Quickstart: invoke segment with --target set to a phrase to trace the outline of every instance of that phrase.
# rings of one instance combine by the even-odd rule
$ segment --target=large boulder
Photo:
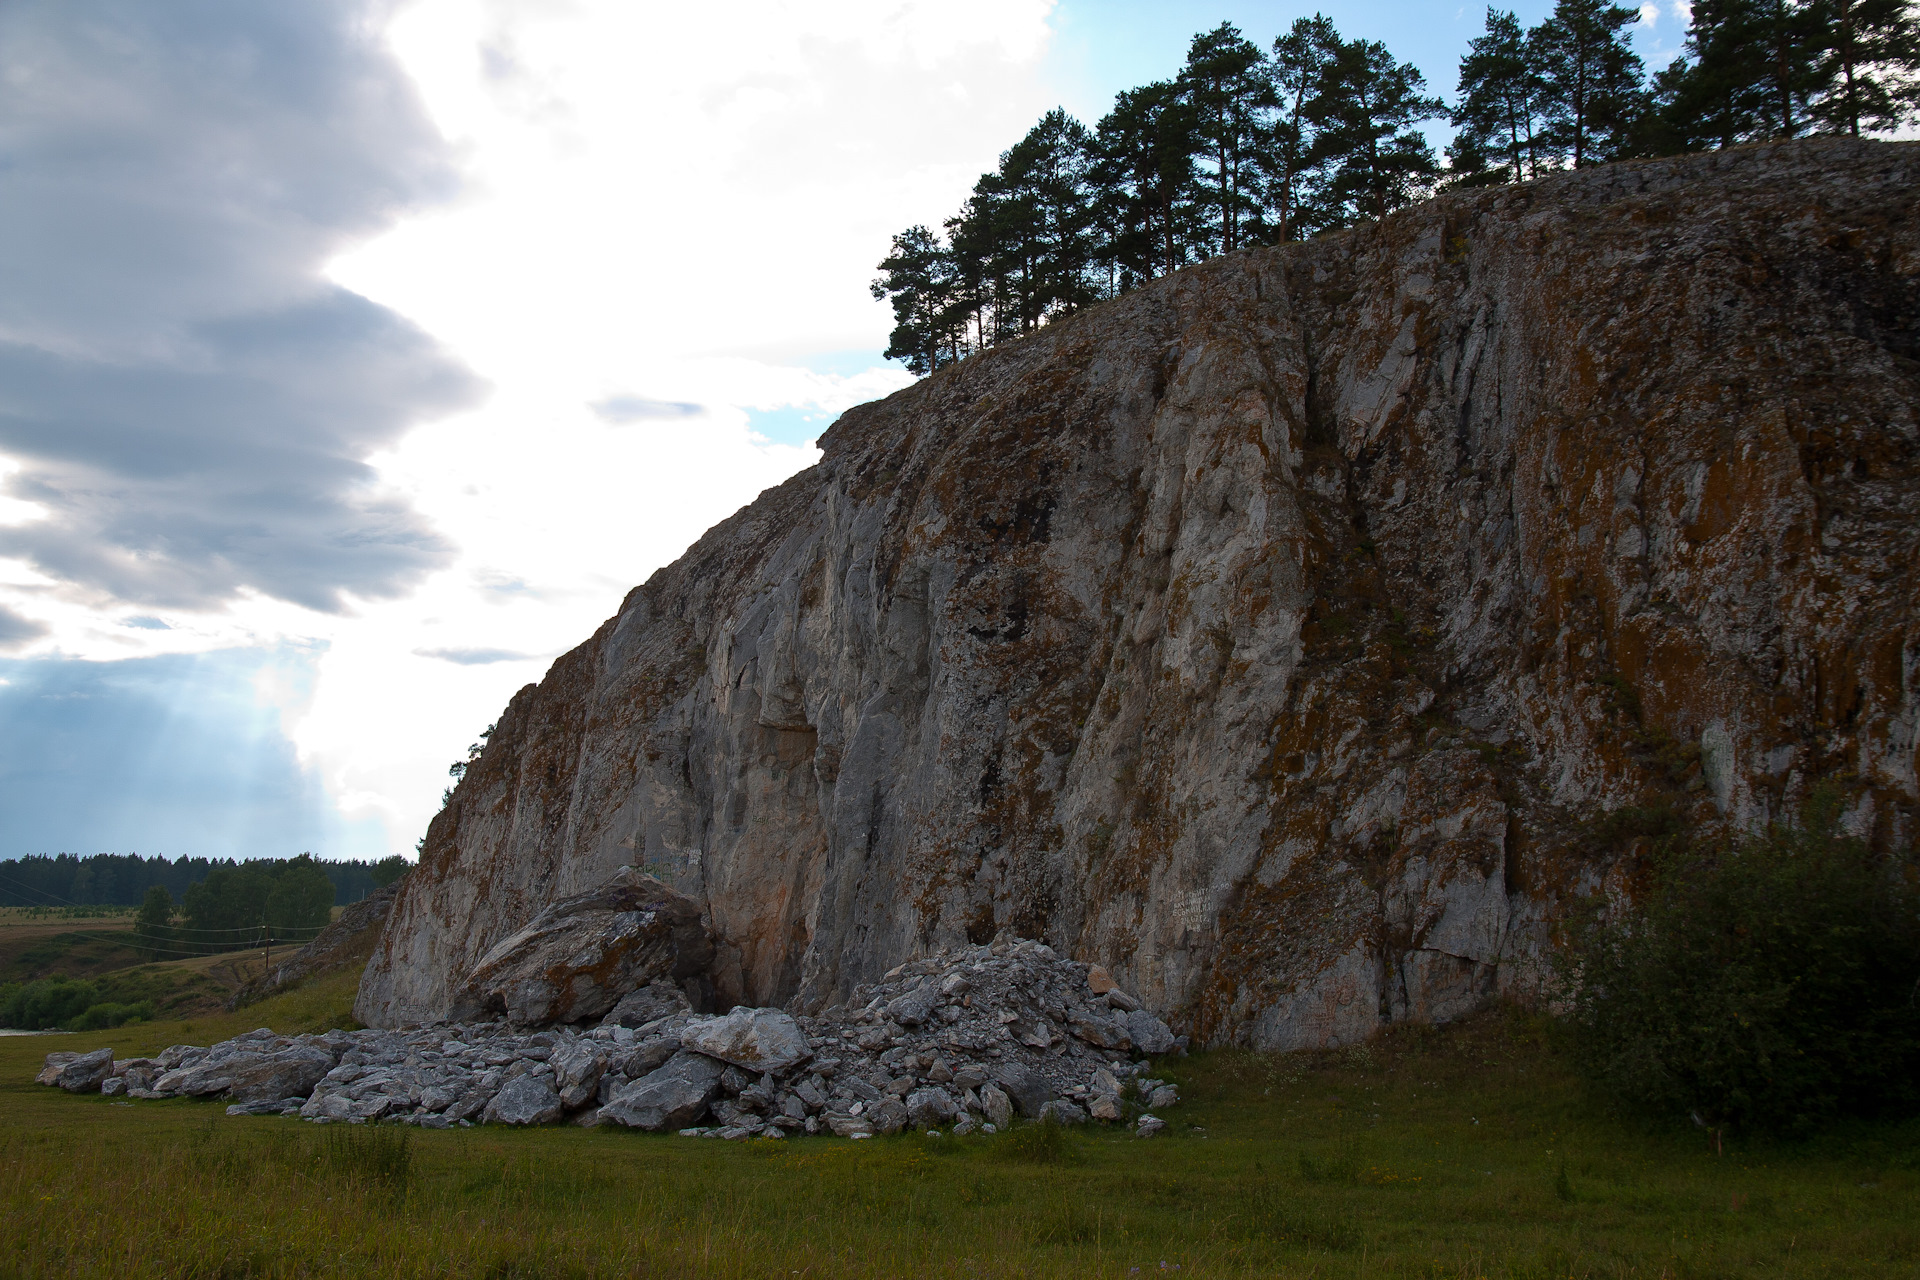
[[[712,945],[701,922],[699,905],[654,878],[627,869],[597,889],[552,902],[523,927],[488,950],[468,974],[451,1010],[454,1020],[473,1020],[502,1015],[518,1025],[541,1026],[599,1017],[612,1010],[621,997],[659,979],[683,979],[704,972],[712,958]]]
[[[598,1114],[602,1122],[615,1122],[654,1132],[693,1125],[703,1116],[718,1087],[724,1064],[712,1058],[684,1048],[657,1070],[617,1091]]]
[[[273,1102],[289,1098],[306,1098],[333,1067],[333,1057],[324,1050],[302,1044],[283,1051],[261,1056],[233,1069],[227,1095],[237,1104]]]
[[[1136,1009],[1125,1015],[1125,1024],[1134,1046],[1141,1053],[1155,1057],[1170,1052],[1175,1046],[1175,1038],[1166,1024],[1145,1009]]]
[[[681,1032],[681,1043],[687,1048],[756,1073],[781,1072],[811,1056],[812,1050],[793,1017],[777,1009],[736,1007],[724,1016],[694,1021]]]
[[[36,1083],[58,1087],[76,1093],[97,1091],[102,1083],[112,1072],[113,1052],[110,1047],[85,1053],[61,1052],[47,1054],[43,1068],[36,1078]]]

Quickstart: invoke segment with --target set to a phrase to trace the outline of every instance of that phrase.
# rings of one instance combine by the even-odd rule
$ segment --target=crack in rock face
[[[1920,796],[1920,144],[1824,139],[1614,165],[1440,197],[1345,233],[1212,259],[980,354],[840,418],[821,440],[822,460],[719,524],[511,704],[430,830],[365,973],[354,1016],[380,1028],[497,1013],[532,1024],[600,1015],[628,989],[667,978],[699,1009],[844,1007],[903,962],[1018,935],[1103,964],[1138,1002],[1199,1043],[1285,1048],[1353,1043],[1396,1021],[1446,1021],[1499,996],[1536,992],[1557,920],[1577,896],[1630,890],[1647,841],[1612,815],[1651,814],[1716,836],[1792,818],[1821,779],[1842,780],[1848,829],[1881,847],[1911,843]],[[626,868],[648,871],[698,913],[676,942],[599,952],[546,914]],[[1066,1010],[1032,1002],[1002,1008],[1019,1051],[1119,1034],[1113,1008],[1078,1026]],[[882,1011],[904,1035],[939,1035],[951,1001],[915,988]]]

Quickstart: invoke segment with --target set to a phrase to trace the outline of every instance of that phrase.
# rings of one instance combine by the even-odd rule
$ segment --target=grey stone
[[[1089,1114],[1095,1119],[1107,1122],[1117,1121],[1122,1118],[1123,1112],[1121,1101],[1116,1093],[1103,1092],[1095,1094],[1088,1108]]]
[[[1003,1128],[1012,1121],[1013,1114],[1013,1104],[1008,1094],[999,1088],[988,1084],[979,1090],[982,1107],[987,1117],[994,1125]]]
[[[102,1082],[111,1074],[113,1063],[113,1052],[111,1048],[103,1048],[86,1053],[58,1052],[46,1055],[44,1066],[36,1077],[36,1083],[58,1087],[70,1092],[98,1092]]]
[[[977,1089],[986,1083],[989,1077],[985,1068],[975,1063],[965,1063],[954,1071],[953,1083],[956,1088],[965,1089]]]
[[[620,1090],[600,1111],[604,1119],[655,1132],[692,1126],[706,1113],[708,1103],[718,1090],[718,1079],[724,1068],[722,1062],[684,1048],[658,1070]]]
[[[840,1112],[828,1112],[822,1118],[834,1134],[843,1137],[871,1137],[876,1133],[873,1122],[868,1116],[862,1115],[856,1116]]]
[[[886,1011],[888,1016],[905,1027],[918,1027],[931,1017],[938,999],[931,989],[923,986],[898,997],[887,1004]]]
[[[1079,1125],[1087,1122],[1088,1112],[1075,1103],[1062,1099],[1053,1099],[1042,1105],[1038,1119],[1042,1121],[1051,1121],[1065,1125]]]
[[[560,1095],[542,1079],[529,1075],[507,1082],[487,1105],[484,1115],[485,1122],[490,1124],[535,1125],[552,1123],[562,1118],[563,1110]]]
[[[1171,1085],[1163,1085],[1153,1090],[1147,1101],[1147,1105],[1156,1110],[1167,1108],[1177,1104],[1179,1100],[1177,1088]]]
[[[720,1060],[759,1072],[780,1072],[806,1059],[813,1052],[792,1016],[776,1009],[736,1007],[725,1016],[693,1021],[681,1032],[681,1043],[687,1048]]]
[[[125,1093],[128,1087],[126,1078],[122,1076],[109,1076],[101,1082],[100,1091],[103,1096],[119,1096]]]
[[[681,1015],[690,1016],[694,1011],[684,992],[669,979],[657,979],[623,996],[603,1018],[602,1025],[637,1029],[655,1021]]]
[[[1137,1137],[1144,1138],[1152,1137],[1161,1132],[1166,1128],[1165,1122],[1150,1114],[1140,1116],[1136,1124],[1135,1132]]]
[[[1054,1091],[1043,1076],[1021,1063],[1001,1063],[992,1072],[993,1081],[1011,1100],[1019,1114],[1028,1118],[1037,1118],[1043,1105],[1054,1097]]]
[[[1159,1019],[1145,1009],[1136,1009],[1126,1015],[1126,1024],[1134,1046],[1139,1052],[1151,1056],[1158,1056],[1170,1052],[1174,1047],[1174,1038],[1169,1028]]]
[[[263,1057],[232,1072],[227,1090],[230,1100],[240,1104],[263,1103],[292,1097],[305,1098],[332,1068],[332,1057],[325,1050],[306,1046],[294,1046],[281,1052]]]
[[[947,1123],[957,1111],[954,1103],[944,1090],[936,1087],[916,1089],[905,1100],[910,1124],[917,1129],[937,1128]]]
[[[554,1072],[554,1086],[558,1091],[562,1106],[570,1112],[596,1099],[599,1080],[608,1067],[608,1059],[603,1049],[595,1042],[583,1041],[560,1052],[552,1061]]]
[[[1099,1048],[1114,1049],[1126,1049],[1131,1043],[1130,1031],[1126,1023],[1088,1014],[1069,1017],[1069,1028],[1076,1037]]]
[[[910,1118],[906,1106],[896,1098],[886,1097],[866,1108],[865,1114],[878,1134],[888,1134],[899,1133],[908,1123]]]

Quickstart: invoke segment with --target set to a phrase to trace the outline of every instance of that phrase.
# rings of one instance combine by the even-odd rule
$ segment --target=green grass
[[[609,1130],[453,1131],[320,1127],[274,1118],[228,1120],[218,1105],[175,1100],[118,1106],[30,1085],[41,1052],[113,1043],[124,1053],[266,1025],[298,1031],[344,1019],[352,977],[339,976],[186,1031],[158,1024],[87,1036],[0,1040],[0,1273],[12,1275],[323,1276],[1142,1276],[1178,1266],[1183,1276],[1415,1277],[1911,1277],[1920,1265],[1920,1134],[1914,1126],[1852,1130],[1802,1146],[1734,1147],[1717,1159],[1697,1131],[1629,1124],[1587,1101],[1528,1019],[1495,1015],[1443,1032],[1402,1032],[1366,1049],[1279,1057],[1221,1051],[1163,1064],[1186,1096],[1166,1136],[1143,1142],[1113,1131],[730,1144]]]

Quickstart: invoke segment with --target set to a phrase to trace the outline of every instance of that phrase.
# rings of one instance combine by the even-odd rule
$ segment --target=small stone
[[[1102,1092],[1095,1095],[1088,1108],[1090,1114],[1095,1119],[1107,1122],[1117,1121],[1122,1118],[1122,1105],[1116,1092]]]
[[[954,1070],[952,1082],[956,1087],[963,1089],[977,1089],[988,1081],[988,1075],[986,1069],[978,1064],[966,1063]]]
[[[928,1080],[936,1084],[945,1084],[954,1080],[954,1073],[943,1058],[936,1058],[928,1070]]]
[[[1150,1138],[1163,1131],[1166,1127],[1165,1122],[1150,1114],[1144,1114],[1137,1120],[1135,1129],[1136,1137],[1143,1138]]]

